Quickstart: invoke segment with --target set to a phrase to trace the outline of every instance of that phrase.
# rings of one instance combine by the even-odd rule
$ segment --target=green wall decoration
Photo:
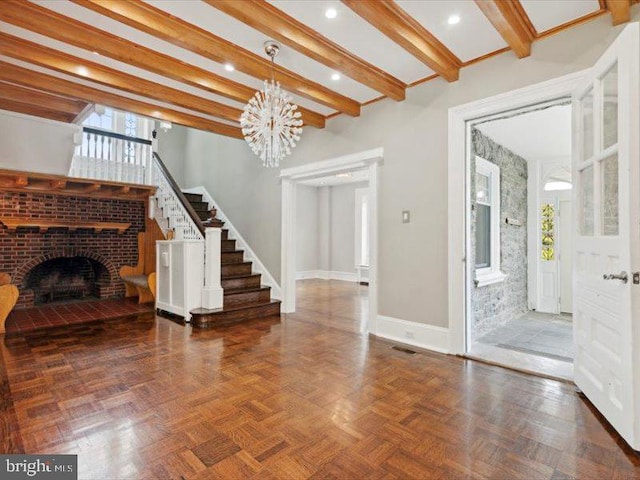
[[[554,242],[554,220],[555,208],[553,204],[542,204],[542,219],[541,223],[542,237],[542,260],[551,261],[555,259]]]

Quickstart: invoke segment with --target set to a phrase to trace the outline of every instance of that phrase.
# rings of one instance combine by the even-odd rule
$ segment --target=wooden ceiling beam
[[[0,20],[31,31],[86,50],[95,52],[116,60],[243,103],[247,102],[256,92],[253,88],[214,74],[204,69],[191,65],[169,56],[139,45],[89,25],[64,16],[32,2],[23,2],[19,0],[2,0],[2,8],[0,8]],[[323,128],[325,117],[319,113],[298,107],[306,124]]]
[[[0,98],[0,110],[4,110],[29,115],[67,123],[71,123],[75,117],[71,114],[38,106],[36,105],[23,103],[8,99]]]
[[[79,114],[87,105],[87,103],[73,99],[71,99],[45,93],[20,86],[2,82],[0,82],[0,98],[13,101],[27,104],[75,116]]]
[[[631,5],[631,0],[605,0],[606,9],[611,13],[612,22],[613,26],[629,22],[631,18],[631,13],[630,9]]]
[[[213,116],[237,122],[243,110],[200,97],[138,77],[77,57],[16,37],[6,34],[0,33],[0,50],[5,55],[63,73],[93,81],[107,86],[175,105]]]
[[[168,14],[162,10],[144,2],[126,2],[106,0],[70,0],[75,3],[178,46],[220,63],[232,62],[236,70],[263,80],[271,77],[273,68],[276,80],[286,89],[318,103],[353,116],[360,115],[360,106],[358,102],[297,74],[279,65],[272,66],[272,62],[265,57],[260,56],[179,18]]]
[[[342,0],[349,8],[415,57],[448,81],[456,81],[459,76],[459,72],[462,62],[449,49],[412,17],[391,0]]]
[[[529,18],[524,9],[518,0],[475,0],[475,2],[486,17],[518,57],[523,58],[529,56],[531,51],[531,45],[537,34]]]
[[[0,81],[9,82],[55,94],[71,97],[92,103],[98,103],[118,109],[161,120],[166,120],[178,124],[236,138],[243,138],[240,128],[200,117],[118,95],[25,68],[5,62],[0,61]]]
[[[395,100],[404,100],[406,84],[375,66],[356,56],[341,46],[333,42],[264,0],[204,0],[208,4],[253,28],[283,43],[305,55]]]

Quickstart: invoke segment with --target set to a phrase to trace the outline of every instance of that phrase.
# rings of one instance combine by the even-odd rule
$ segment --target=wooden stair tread
[[[228,296],[230,295],[248,293],[270,290],[272,288],[269,286],[262,285],[259,287],[246,287],[238,288],[224,289],[224,296]]]
[[[190,313],[193,315],[209,315],[219,313],[237,311],[258,307],[269,305],[280,304],[281,302],[280,300],[270,299],[269,301],[251,302],[244,303],[241,305],[234,305],[220,308],[216,309],[209,309],[201,308],[193,309]]]
[[[202,201],[203,194],[202,196],[202,194],[191,193],[183,192],[183,194],[190,202],[192,201],[197,202]]]
[[[235,265],[233,266],[244,265],[249,265],[253,263],[250,261],[242,261],[244,262],[240,262],[228,264],[223,264],[224,266]],[[223,278],[227,278],[224,274],[222,277]]]
[[[222,278],[226,280],[237,279],[255,277],[262,275],[259,273],[249,273],[247,274],[227,275],[223,276]]]

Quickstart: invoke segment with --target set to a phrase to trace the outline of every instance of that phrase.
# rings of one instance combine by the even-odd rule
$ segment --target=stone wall
[[[523,314],[528,310],[527,295],[527,161],[498,144],[474,128],[472,134],[472,147],[471,178],[475,180],[475,159],[476,155],[500,167],[501,192],[500,197],[500,227],[501,271],[508,277],[502,282],[477,288],[472,282],[471,294],[472,310],[472,338],[476,339],[483,334]],[[475,182],[472,181],[471,194],[472,203],[471,226],[471,249],[470,256],[471,265],[475,265]],[[507,217],[520,220],[521,226],[508,225],[504,222]]]

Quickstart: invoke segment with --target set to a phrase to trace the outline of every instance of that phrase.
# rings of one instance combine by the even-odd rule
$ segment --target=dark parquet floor
[[[640,460],[569,385],[445,355],[420,352],[412,356],[392,349],[388,342],[346,331],[323,321],[322,306],[315,306],[310,298],[295,316],[261,319],[219,329],[195,330],[150,314],[109,321],[75,325],[0,338],[1,447],[3,452],[78,454],[80,479],[329,479],[451,479],[455,478],[524,479],[640,479]],[[346,295],[339,284],[335,285],[336,306]]]

